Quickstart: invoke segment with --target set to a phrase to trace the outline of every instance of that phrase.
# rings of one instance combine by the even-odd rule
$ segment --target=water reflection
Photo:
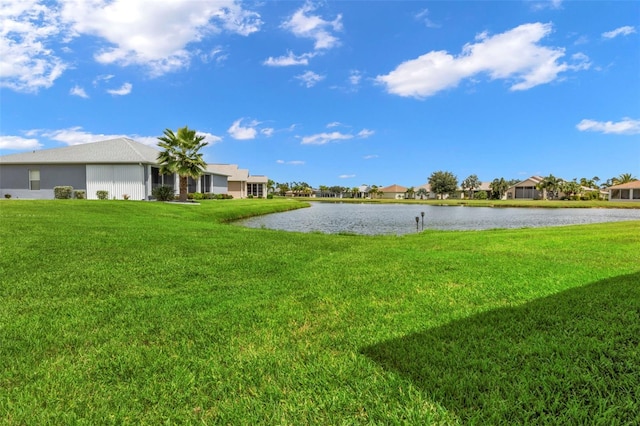
[[[238,222],[244,226],[304,232],[373,234],[387,234],[398,235],[416,232],[416,217],[420,217],[419,230],[422,226],[421,212],[424,212],[424,228],[444,230],[477,230],[497,228],[514,228],[556,226],[630,220],[640,220],[640,209],[544,208],[504,208],[391,204],[312,203],[311,207],[285,212],[250,218]]]

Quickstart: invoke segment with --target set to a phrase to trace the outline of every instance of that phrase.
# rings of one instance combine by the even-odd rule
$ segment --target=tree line
[[[457,194],[461,190],[468,199],[502,199],[509,188],[522,180],[516,179],[495,178],[489,184],[489,190],[480,190],[482,183],[477,175],[473,174],[459,182],[457,176],[448,171],[436,171],[429,176],[428,181],[432,192],[439,198],[443,198],[447,195]],[[546,198],[553,199],[558,198],[561,193],[570,198],[589,196],[595,198],[599,197],[599,191],[588,191],[588,189],[599,190],[610,186],[637,180],[631,173],[626,173],[608,179],[602,183],[599,177],[574,179],[569,181],[558,178],[551,174],[545,177],[536,185],[536,189],[544,194]],[[294,196],[311,196],[316,190],[306,182],[302,181],[284,182],[278,183],[270,179],[268,185],[269,192],[284,196],[289,192]],[[321,197],[338,197],[342,194],[349,194],[355,198],[360,192],[360,187],[352,187],[320,185],[317,190]],[[414,186],[407,188],[406,195],[408,199],[416,197],[425,198],[429,196],[428,191],[423,187],[416,190]],[[373,198],[380,197],[384,194],[378,185],[368,185],[368,195]]]

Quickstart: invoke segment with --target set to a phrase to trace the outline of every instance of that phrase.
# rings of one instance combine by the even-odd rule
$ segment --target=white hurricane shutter
[[[141,200],[145,199],[145,194],[144,171],[142,166],[138,165],[87,165],[87,198],[92,199],[97,199],[96,191],[101,190],[105,190],[109,192],[108,196],[109,200],[114,198],[123,199],[125,194],[132,200]]]

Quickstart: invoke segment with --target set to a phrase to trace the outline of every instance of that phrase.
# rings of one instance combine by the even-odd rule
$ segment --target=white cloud
[[[66,28],[60,21],[57,12],[46,4],[40,4],[40,0],[19,0],[0,3],[0,20],[2,24],[0,28],[0,87],[5,87],[20,92],[34,93],[43,88],[48,88],[52,86],[55,80],[61,76],[68,66],[50,47],[54,40],[66,32]]]
[[[532,3],[532,7],[534,10],[557,9],[561,9],[562,7],[563,0],[543,0],[541,1],[533,1]]]
[[[613,122],[609,121],[605,122],[597,121],[589,119],[584,119],[576,125],[576,128],[581,131],[591,131],[609,134],[625,134],[627,135],[640,134],[640,119],[623,118],[620,122]]]
[[[340,177],[338,178],[343,179],[347,179],[354,178],[357,176],[354,174],[343,174],[338,176]]]
[[[274,128],[264,128],[260,130],[260,133],[266,136],[266,137],[270,137],[274,134],[275,130]]]
[[[338,132],[334,132],[330,133],[323,133],[302,137],[302,144],[309,145],[323,145],[335,141],[352,139],[353,135],[349,134],[345,134]]]
[[[49,139],[67,144],[68,145],[76,145],[123,137],[131,137],[123,134],[95,134],[84,131],[80,126],[65,129],[53,130],[38,131],[38,134]]]
[[[279,164],[298,165],[304,165],[305,163],[305,161],[298,160],[286,161],[282,160],[278,160],[275,162]]]
[[[100,83],[109,81],[115,77],[114,75],[99,75],[94,79],[92,83],[94,87],[99,85]]]
[[[226,60],[229,56],[221,46],[217,46],[206,52],[199,52],[199,56],[201,61],[205,63],[209,63],[214,61],[218,64],[220,64]]]
[[[339,40],[332,32],[342,30],[342,16],[338,15],[334,20],[328,21],[319,16],[311,13],[317,9],[309,1],[291,16],[291,18],[282,24],[282,28],[289,30],[298,37],[309,38],[314,40],[314,50],[329,49],[339,45]]]
[[[377,155],[366,155],[362,158],[366,160],[377,158],[380,156]]]
[[[262,22],[258,13],[244,9],[238,0],[219,0],[215,2],[180,0],[151,2],[147,1],[113,0],[61,0],[54,2],[43,0],[7,0],[0,2],[0,86],[23,92],[36,92],[42,88],[50,88],[61,75],[69,67],[53,48],[54,43],[66,43],[76,37],[85,35],[94,36],[105,45],[93,56],[99,63],[127,65],[142,65],[148,67],[150,74],[156,76],[188,66],[194,53],[187,48],[211,35],[226,31],[246,36],[260,29]],[[69,48],[63,45],[59,51],[68,52]]]
[[[143,136],[134,134],[130,135],[122,134],[105,134],[99,133],[97,134],[85,131],[79,126],[64,129],[52,130],[47,130],[35,129],[24,133],[30,136],[42,137],[69,145],[76,145],[95,142],[123,137],[131,139],[149,146],[156,147],[158,141],[157,136]],[[197,135],[205,136],[205,141],[212,145],[222,140],[221,137],[205,132],[197,132]]]
[[[83,88],[77,85],[70,90],[70,94],[76,96],[84,98],[89,98],[89,97],[86,92]]]
[[[440,28],[440,25],[439,25],[432,21],[429,17],[430,13],[428,9],[424,9],[415,15],[415,19],[422,22],[429,28]]]
[[[17,136],[0,136],[0,149],[13,150],[22,150],[37,149],[42,147],[42,146],[37,139],[29,138],[25,138]]]
[[[314,86],[325,78],[325,76],[320,75],[311,71],[307,71],[304,73],[296,76],[295,78],[301,81],[304,86],[310,88]]]
[[[358,134],[357,136],[361,138],[367,138],[375,134],[375,131],[367,129],[362,129]]]
[[[208,143],[210,145],[212,145],[221,141],[222,141],[222,137],[205,132],[197,132],[195,133],[199,136],[204,136],[204,141]]]
[[[330,123],[329,123],[325,126],[328,128],[332,128],[336,127],[343,126],[343,124],[337,121],[335,121]]]
[[[482,33],[476,37],[477,43],[465,44],[460,55],[454,56],[445,51],[432,51],[417,58],[404,62],[389,74],[377,76],[376,81],[384,85],[389,93],[404,96],[423,98],[433,95],[443,90],[457,86],[463,80],[485,72],[493,80],[502,79],[513,81],[510,90],[524,90],[556,80],[560,73],[569,70],[585,69],[589,65],[585,61],[586,56],[581,54],[580,63],[575,65],[557,62],[565,53],[564,49],[541,46],[537,43],[552,31],[552,24],[533,23],[522,25],[503,33],[492,36]]]
[[[611,39],[621,35],[625,36],[628,35],[635,33],[636,31],[635,27],[631,26],[624,26],[608,32],[604,32],[602,35],[604,38]]]
[[[349,80],[350,84],[354,86],[358,86],[360,83],[362,76],[361,72],[357,70],[354,70],[350,72]]]
[[[188,66],[193,53],[186,46],[196,43],[213,34],[228,31],[246,36],[260,29],[262,22],[258,13],[243,9],[240,3],[232,0],[223,0],[212,2],[182,0],[150,2],[142,1],[116,0],[111,1],[101,0],[65,0],[62,4],[60,15],[62,19],[71,26],[76,35],[89,35],[98,37],[107,42],[107,46],[95,54],[95,59],[101,63],[115,63],[125,66],[134,64],[147,66],[152,75],[159,75]]]
[[[249,123],[248,127],[244,127],[240,124],[245,118],[240,118],[234,122],[228,130],[228,132],[231,136],[233,138],[237,140],[248,140],[255,139],[258,133],[256,127],[259,123],[254,120]]]
[[[307,53],[300,55],[296,55],[289,51],[286,56],[275,57],[270,57],[262,63],[264,65],[278,67],[290,66],[303,65],[308,65],[309,59],[314,57],[316,55],[312,53]]]
[[[129,83],[124,83],[119,89],[115,89],[107,90],[107,93],[117,96],[122,96],[130,94],[132,90],[132,85]]]

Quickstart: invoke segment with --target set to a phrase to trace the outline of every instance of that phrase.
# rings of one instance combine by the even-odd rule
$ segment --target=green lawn
[[[305,234],[245,228],[224,223],[235,217],[289,209],[299,205],[293,200],[242,200],[208,201],[199,205],[87,200],[30,201],[0,201],[0,423],[9,424],[587,424],[638,424],[640,413],[640,221],[620,223],[535,229],[453,232],[429,231],[400,237]]]

